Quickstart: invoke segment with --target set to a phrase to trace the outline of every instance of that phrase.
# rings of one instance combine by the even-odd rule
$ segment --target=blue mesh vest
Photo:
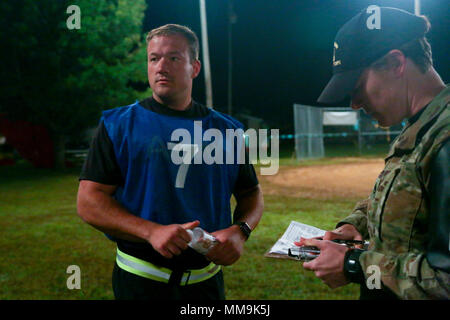
[[[117,188],[115,198],[134,215],[164,225],[199,220],[202,228],[210,232],[228,227],[231,223],[231,214],[230,201],[239,170],[237,161],[239,143],[235,143],[233,161],[225,161],[226,154],[232,149],[226,149],[226,129],[242,129],[242,124],[230,117],[213,110],[205,117],[192,119],[163,115],[146,109],[137,103],[131,105],[104,111],[102,117],[105,127],[112,142],[117,161],[125,183]],[[203,142],[202,136],[210,128],[223,135],[223,164],[207,164],[202,157],[202,152],[215,138]],[[175,147],[181,140],[183,144],[197,145],[197,153],[193,152],[197,158],[191,160],[190,164],[173,162],[172,152],[177,152],[180,157],[187,154]],[[180,138],[173,140],[172,134],[179,128],[192,139],[188,143]],[[200,140],[193,141],[200,136]]]

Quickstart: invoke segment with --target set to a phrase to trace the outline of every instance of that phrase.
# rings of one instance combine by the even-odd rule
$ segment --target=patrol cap
[[[401,9],[386,7],[369,6],[351,19],[339,30],[335,38],[334,44],[333,65],[333,76],[319,97],[317,102],[324,103],[335,103],[343,100],[352,92],[363,70],[372,63],[386,54],[391,50],[397,48],[406,43],[420,38],[424,36],[428,30],[428,26],[426,20]]]

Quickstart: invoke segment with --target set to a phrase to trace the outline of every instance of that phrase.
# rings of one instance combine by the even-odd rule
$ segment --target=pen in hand
[[[332,239],[334,240],[329,240],[335,243],[342,244],[349,246],[358,245],[368,246],[368,242],[367,242],[363,240],[354,240],[336,239]],[[299,242],[295,242],[293,243],[297,246],[302,246],[302,239],[304,238],[301,238]],[[322,236],[317,238],[314,238],[318,240],[323,240]]]
[[[341,244],[359,244],[364,245],[365,243],[365,241],[359,240],[349,240],[339,239],[335,239],[330,241]]]

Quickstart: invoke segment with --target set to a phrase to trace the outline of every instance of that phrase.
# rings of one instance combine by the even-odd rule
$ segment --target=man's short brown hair
[[[146,39],[147,45],[154,37],[161,36],[181,35],[187,40],[189,48],[189,52],[191,61],[198,60],[199,54],[199,43],[198,38],[194,32],[188,27],[176,24],[167,24],[160,27],[154,29],[150,31],[147,35]]]

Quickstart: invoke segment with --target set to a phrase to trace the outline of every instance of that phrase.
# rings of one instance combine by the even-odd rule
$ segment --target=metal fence
[[[324,139],[329,143],[343,143],[343,141],[354,141],[357,146],[359,153],[362,154],[363,149],[379,143],[389,144],[395,136],[400,133],[404,123],[390,128],[383,128],[377,125],[377,122],[369,117],[361,110],[356,111],[350,108],[323,108],[297,104],[293,105],[295,134],[287,138],[295,138],[295,151],[297,159],[302,159],[321,158],[325,156],[326,145]],[[324,115],[329,116],[329,113],[336,115],[335,123],[327,116],[324,123]],[[339,113],[346,113],[347,119],[343,121],[338,117]]]

